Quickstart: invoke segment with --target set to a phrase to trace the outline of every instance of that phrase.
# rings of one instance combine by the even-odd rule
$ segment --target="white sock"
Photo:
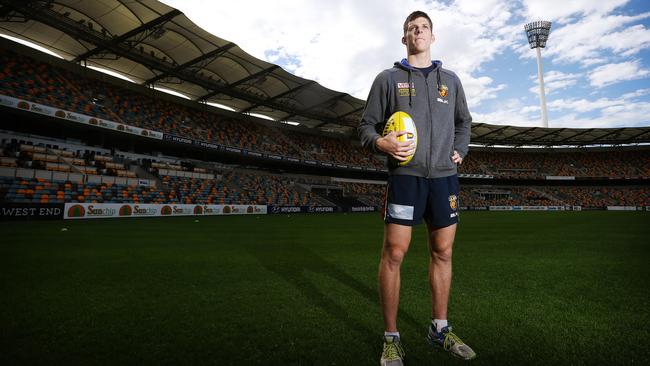
[[[448,322],[447,319],[433,319],[432,322],[433,326],[435,327],[437,332],[441,332],[444,327],[448,326]]]
[[[384,332],[384,337],[389,336],[396,337],[398,340],[400,337],[400,336],[399,332]]]

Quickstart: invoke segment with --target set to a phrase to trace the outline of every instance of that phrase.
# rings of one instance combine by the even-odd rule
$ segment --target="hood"
[[[416,69],[415,67],[411,66],[406,58],[405,58],[400,61],[394,63],[394,66],[397,67],[407,70],[411,71],[415,71]],[[440,60],[432,60],[432,64],[434,65],[434,71],[438,71],[442,66],[442,61]]]
[[[411,86],[412,72],[417,71],[417,69],[409,64],[406,57],[399,62],[394,62],[394,67],[403,69],[408,72],[408,85]],[[441,81],[440,70],[442,67],[442,61],[438,60],[432,60],[433,67],[435,68],[431,71],[436,73],[436,85],[439,92],[441,89]],[[411,89],[409,86],[409,107],[412,107],[413,101],[411,93]]]

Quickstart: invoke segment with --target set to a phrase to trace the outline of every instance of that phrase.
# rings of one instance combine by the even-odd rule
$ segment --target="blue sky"
[[[364,99],[376,74],[406,54],[401,41],[403,20],[412,10],[425,10],[433,18],[436,41],[432,47],[432,58],[443,60],[443,65],[459,74],[465,87],[471,111],[476,122],[525,126],[541,126],[535,51],[528,47],[523,25],[531,20],[552,20],[553,26],[547,48],[542,51],[550,127],[591,127],[650,126],[650,2],[639,0],[481,0],[430,1],[414,0],[387,0],[365,1],[339,0],[321,1],[303,0],[217,2],[202,0],[162,0],[182,11],[197,24],[215,35],[233,42],[254,56],[277,64],[296,75],[315,80],[325,86]]]

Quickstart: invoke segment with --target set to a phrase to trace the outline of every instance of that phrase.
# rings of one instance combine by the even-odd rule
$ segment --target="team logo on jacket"
[[[450,195],[448,198],[451,210],[457,210],[457,202],[458,200],[456,195]]]
[[[439,90],[439,95],[443,98],[445,98],[448,94],[448,87],[445,85],[443,84],[439,86],[438,92]]]
[[[405,82],[398,82],[397,85],[398,91],[398,95],[401,96],[415,96],[415,86],[413,82],[410,83],[410,95],[409,92],[409,83]]]

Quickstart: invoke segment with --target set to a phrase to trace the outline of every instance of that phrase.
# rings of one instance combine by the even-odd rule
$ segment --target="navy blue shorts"
[[[459,217],[459,183],[457,175],[438,178],[427,178],[404,175],[391,175],[388,179],[383,211],[385,222],[413,226],[421,223],[423,218],[431,227],[445,227],[458,223]]]

